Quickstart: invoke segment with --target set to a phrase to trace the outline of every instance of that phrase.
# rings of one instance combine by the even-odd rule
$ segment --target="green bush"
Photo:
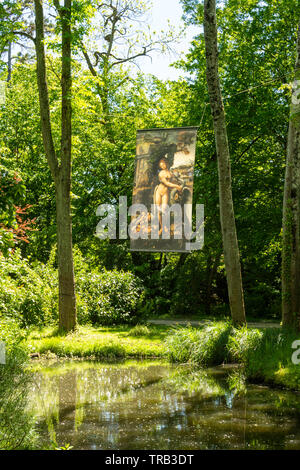
[[[56,250],[54,246],[47,264],[38,263],[30,264],[27,259],[22,259],[18,251],[6,258],[0,256],[0,315],[5,318],[11,318],[17,320],[21,326],[35,325],[39,326],[52,324],[56,322],[58,317],[58,278],[55,258]],[[130,273],[114,271],[105,271],[100,273],[96,271],[91,272],[88,265],[77,248],[74,248],[74,261],[76,277],[76,285],[78,320],[80,324],[101,324],[106,325],[124,323],[135,323],[143,314],[142,303],[144,292],[140,279]]]
[[[140,316],[142,299],[143,299],[143,289],[140,281],[137,277],[130,273],[114,271],[105,271],[101,273],[86,273],[82,275],[78,282],[78,290],[79,296],[78,313],[79,323],[85,323],[88,321],[93,324],[99,324],[106,325],[137,322]]]
[[[22,259],[19,252],[17,250],[16,253],[7,257],[0,257],[0,315],[3,317],[16,319],[23,326],[34,324],[37,325],[46,325],[52,323],[57,317],[57,277],[55,271],[49,266],[36,263],[32,267],[27,259]]]
[[[16,322],[0,319],[0,341],[5,343],[6,351],[6,364],[0,364],[0,449],[9,450],[28,449],[34,447],[37,437],[34,427],[34,422],[33,417],[26,412],[26,408],[28,396],[28,389],[31,379],[29,373],[25,371],[25,367],[28,355],[22,343],[24,335],[19,328]]]
[[[166,343],[167,355],[171,361],[182,362],[190,362],[203,365],[213,365],[220,364],[226,361],[243,364],[246,369],[246,373],[247,377],[257,378],[265,377],[272,374],[282,368],[294,368],[291,359],[293,351],[291,343],[300,337],[296,332],[277,328],[268,328],[261,330],[257,329],[239,328],[233,328],[230,322],[212,322],[202,328],[182,327],[175,329],[167,338]]]

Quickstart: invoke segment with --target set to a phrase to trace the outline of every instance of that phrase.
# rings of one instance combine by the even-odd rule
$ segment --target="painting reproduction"
[[[131,250],[138,251],[173,252],[186,252],[186,244],[187,240],[184,228],[184,223],[187,219],[191,224],[192,212],[193,186],[197,127],[187,127],[183,128],[138,130],[137,136],[135,176],[132,203],[134,207],[131,222],[135,235],[131,240]]]

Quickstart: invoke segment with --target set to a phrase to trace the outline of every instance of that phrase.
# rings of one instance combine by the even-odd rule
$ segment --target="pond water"
[[[135,361],[120,363],[108,363],[73,361],[47,362],[34,367],[34,382],[30,397],[30,408],[35,415],[43,442],[56,442],[59,447],[68,443],[75,449],[128,449],[161,450],[165,449],[180,450],[211,449],[300,449],[300,394],[256,385],[244,386],[241,373],[237,370],[219,368],[196,370],[186,366],[174,366],[159,362]]]

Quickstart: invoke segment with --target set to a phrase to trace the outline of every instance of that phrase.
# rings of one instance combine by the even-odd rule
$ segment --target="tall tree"
[[[44,40],[44,17],[42,0],[35,0],[35,13],[36,35],[35,41],[37,61],[37,80],[38,84],[41,122],[44,147],[48,162],[55,185],[56,191],[57,242],[59,281],[59,327],[68,332],[76,327],[76,310],[75,287],[72,246],[71,203],[70,199],[71,183],[71,61],[71,18],[72,0],[64,0],[64,5],[60,6],[59,0],[54,1],[60,19],[62,34],[62,46],[61,57],[62,61],[61,78],[61,137],[60,160],[55,149],[52,133],[48,92]]]
[[[151,33],[149,25],[147,32],[144,28],[139,28],[139,24],[144,22],[147,9],[147,3],[139,0],[109,0],[105,2],[95,0],[93,4],[94,12],[97,18],[97,27],[91,31],[87,28],[79,48],[85,59],[91,75],[95,78],[96,90],[102,104],[102,121],[107,133],[107,137],[110,142],[115,143],[112,115],[115,111],[112,105],[114,96],[125,83],[133,80],[130,76],[128,67],[133,64],[137,65],[137,59],[144,57],[150,57],[152,52],[163,52],[170,49],[170,45],[174,40],[173,30],[157,36],[155,32]],[[90,45],[93,34],[95,38]]]
[[[204,5],[204,32],[206,55],[206,73],[209,96],[214,125],[215,138],[218,161],[219,189],[220,214],[225,265],[230,307],[232,317],[234,324],[241,325],[246,323],[239,250],[236,229],[232,195],[230,158],[224,107],[222,98],[218,68],[218,48],[217,35],[216,4],[216,0],[205,0]]]
[[[283,326],[293,327],[300,331],[300,98],[300,23],[299,21],[297,42],[295,72],[290,109],[290,116],[288,138],[284,193],[283,208],[283,235],[282,258],[282,322]]]

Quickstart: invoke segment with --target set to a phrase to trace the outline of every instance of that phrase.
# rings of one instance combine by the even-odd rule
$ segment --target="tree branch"
[[[97,76],[97,73],[93,65],[87,52],[83,43],[81,43],[81,50],[84,56],[87,63],[88,67],[90,71],[93,76]],[[97,66],[97,63],[96,64]]]
[[[53,2],[57,11],[59,14],[62,19],[62,8],[59,3],[59,0],[53,0]]]
[[[235,158],[234,164],[238,163],[241,158],[242,158],[244,154],[248,152],[253,145],[262,137],[260,136],[258,136],[252,140],[248,145],[236,159]]]
[[[132,56],[122,59],[121,58],[116,60],[116,62],[114,62],[111,64],[111,68],[116,65],[130,61],[132,61],[137,58],[143,56],[147,56],[147,54],[151,52],[153,49],[146,50],[148,49],[145,46],[143,49],[143,52],[137,54],[133,56]]]
[[[28,33],[27,33],[23,31],[13,31],[13,34],[16,35],[20,35],[26,37],[26,38],[32,40],[35,44],[36,39]]]

